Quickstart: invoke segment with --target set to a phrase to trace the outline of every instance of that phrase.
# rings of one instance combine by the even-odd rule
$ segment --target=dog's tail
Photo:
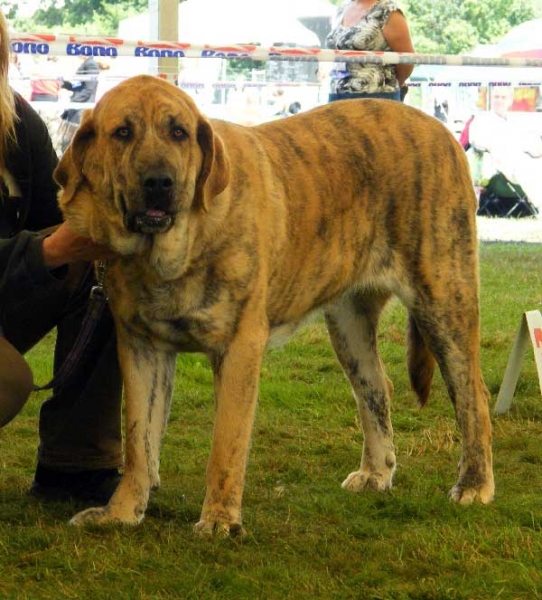
[[[408,319],[407,340],[407,356],[408,370],[412,389],[417,394],[421,407],[426,404],[430,392],[436,361],[412,316],[410,314]]]

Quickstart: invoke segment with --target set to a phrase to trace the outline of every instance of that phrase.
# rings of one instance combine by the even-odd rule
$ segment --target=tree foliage
[[[463,54],[478,45],[496,42],[510,29],[519,23],[542,16],[542,2],[538,0],[398,0],[408,20],[416,51],[422,53]],[[19,30],[47,30],[78,31],[93,34],[116,35],[119,20],[148,9],[148,0],[40,0],[39,8],[31,18],[21,19],[16,16],[20,0],[0,0],[0,6],[12,24]],[[344,0],[330,0],[337,5]]]
[[[403,2],[417,52],[428,53],[461,54],[480,44],[495,43],[513,27],[523,22],[542,15],[542,9],[538,0],[431,0],[404,0]]]
[[[37,30],[49,30],[78,31],[90,34],[115,35],[117,31],[119,21],[128,16],[147,10],[149,0],[40,0],[38,9],[30,18],[17,18],[18,0],[1,2],[4,13],[17,29],[26,31]]]
[[[399,5],[403,7],[408,21],[416,50],[418,53],[461,54],[467,52],[480,44],[495,43],[513,27],[530,19],[542,17],[542,3],[537,0],[398,0]],[[334,4],[339,5],[344,0],[331,0]]]

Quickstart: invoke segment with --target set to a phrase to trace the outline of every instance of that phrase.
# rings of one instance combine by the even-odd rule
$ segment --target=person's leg
[[[40,415],[40,441],[34,491],[54,495],[55,489],[66,491],[66,495],[78,496],[107,501],[118,481],[118,469],[122,464],[121,407],[122,386],[116,351],[116,342],[113,320],[109,311],[106,307],[69,380],[61,389],[55,389],[53,395],[43,404]],[[64,285],[53,290],[46,290],[36,298],[30,298],[22,304],[10,303],[8,308],[3,310],[3,330],[5,337],[23,354],[57,325],[54,372],[58,370],[71,350],[86,313],[90,290],[95,278],[91,269],[74,266]],[[94,476],[105,481],[103,491]]]
[[[68,109],[64,114],[61,125],[61,140],[60,149],[62,154],[65,152],[77,130],[81,120],[81,111],[77,109]]]

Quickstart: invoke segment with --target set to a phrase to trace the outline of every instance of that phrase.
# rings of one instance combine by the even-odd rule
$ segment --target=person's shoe
[[[42,500],[49,501],[63,502],[72,500],[87,503],[93,503],[97,505],[106,505],[116,489],[121,478],[119,471],[115,468],[107,468],[92,470],[69,472],[59,471],[39,463],[30,490],[30,494]]]

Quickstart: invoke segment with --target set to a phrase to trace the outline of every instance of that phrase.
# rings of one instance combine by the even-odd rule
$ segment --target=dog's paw
[[[359,471],[356,471],[349,474],[349,475],[343,482],[341,486],[344,489],[353,492],[361,492],[367,489],[379,492],[382,492],[388,490],[392,487],[392,474],[388,473]]]
[[[220,521],[210,521],[200,520],[194,527],[194,532],[201,537],[209,537],[213,536],[222,537],[228,537],[241,538],[245,537],[246,533],[241,523],[228,523]]]
[[[143,516],[139,517],[135,514],[127,515],[121,515],[116,513],[108,506],[98,507],[90,508],[80,512],[73,516],[69,523],[70,525],[81,526],[94,524],[95,525],[117,524],[126,525],[137,525],[142,521]]]
[[[460,484],[458,484],[450,490],[449,495],[451,500],[465,506],[472,504],[476,501],[484,504],[488,504],[493,500],[494,494],[494,484],[488,484],[477,487],[465,487]]]

